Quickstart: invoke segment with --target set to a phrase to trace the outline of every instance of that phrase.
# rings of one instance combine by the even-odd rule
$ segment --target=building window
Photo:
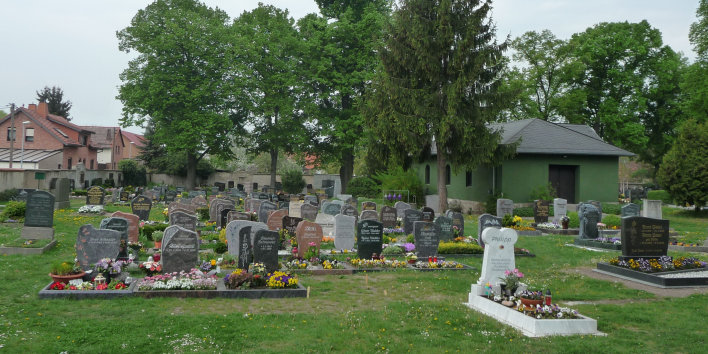
[[[425,170],[425,184],[430,184],[430,166],[428,165],[426,165]]]
[[[90,161],[90,169],[93,170],[94,168],[94,161],[92,158]]]
[[[447,166],[446,164],[446,185],[450,185],[451,183],[451,171],[449,163]]]
[[[62,164],[58,164],[58,168],[56,168],[60,170],[62,168]]]
[[[34,140],[34,128],[26,128],[25,131],[25,141],[28,142],[33,142]]]
[[[470,171],[466,171],[466,184],[465,182],[466,187],[470,187],[472,184],[472,172]]]
[[[70,171],[72,164],[72,158],[68,158],[67,163],[67,169],[69,169]]]
[[[7,132],[7,141],[15,141],[15,138],[16,128],[14,128],[8,127]]]
[[[81,138],[81,144],[85,146],[86,145],[87,145],[88,138],[87,135],[82,135]]]
[[[115,150],[115,154],[118,155],[119,153],[119,149],[120,151],[119,146],[116,146]]]

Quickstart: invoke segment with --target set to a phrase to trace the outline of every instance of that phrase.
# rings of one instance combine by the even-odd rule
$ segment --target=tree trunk
[[[443,213],[447,210],[448,206],[447,199],[447,190],[446,183],[447,177],[446,164],[446,157],[440,152],[444,151],[444,147],[437,145],[437,173],[438,179],[437,179],[439,202],[439,213]]]
[[[196,176],[197,158],[194,153],[187,153],[187,186],[186,186],[188,190],[193,190],[196,185]]]
[[[342,194],[347,194],[347,187],[349,182],[352,178],[353,174],[354,162],[354,152],[352,148],[343,150],[341,157],[340,178]]]
[[[277,164],[278,158],[278,151],[275,147],[270,150],[271,163],[270,170],[270,186],[274,192],[270,194],[274,194],[276,183]]]

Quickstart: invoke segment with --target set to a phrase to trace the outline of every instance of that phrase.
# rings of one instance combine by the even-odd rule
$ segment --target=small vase
[[[562,229],[568,229],[569,225],[569,221],[567,220],[563,220],[561,221],[562,225]]]

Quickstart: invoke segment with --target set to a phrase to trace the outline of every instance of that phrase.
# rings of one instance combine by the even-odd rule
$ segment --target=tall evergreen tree
[[[41,90],[36,92],[38,102],[46,102],[48,106],[49,113],[55,115],[63,117],[70,121],[69,112],[72,106],[71,101],[64,101],[63,98],[64,93],[62,89],[56,86],[50,87],[46,86]]]
[[[490,17],[491,1],[447,0],[438,1],[422,0],[405,0],[396,10],[385,34],[383,46],[380,50],[381,67],[370,95],[370,108],[367,115],[367,124],[386,145],[405,149],[415,155],[430,147],[431,141],[436,151],[438,184],[437,189],[440,201],[439,210],[447,210],[446,165],[471,169],[493,160],[498,149],[500,134],[489,130],[487,123],[493,120],[498,112],[510,102],[508,97],[497,92],[502,64],[502,52],[508,47],[508,40],[498,44],[495,37],[495,28]]]

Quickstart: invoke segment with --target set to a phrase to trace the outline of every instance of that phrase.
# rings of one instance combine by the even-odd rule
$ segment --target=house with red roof
[[[98,168],[97,155],[99,149],[92,141],[93,131],[69,122],[66,118],[48,113],[48,106],[44,101],[37,104],[29,104],[27,108],[23,107],[17,108],[12,113],[0,119],[0,167],[8,168],[12,161],[12,168],[37,169],[60,169],[71,170],[81,163],[87,170],[93,170]]]
[[[98,169],[105,170],[118,170],[118,162],[124,158],[123,155],[125,152],[127,142],[124,138],[120,127],[90,126],[82,126],[82,128],[92,131],[95,133],[92,137],[92,145],[94,145],[98,148],[97,157]]]
[[[122,158],[126,158],[133,159],[137,158],[141,153],[144,146],[146,142],[144,136],[126,131],[121,131],[125,144],[125,148],[123,149]]]

